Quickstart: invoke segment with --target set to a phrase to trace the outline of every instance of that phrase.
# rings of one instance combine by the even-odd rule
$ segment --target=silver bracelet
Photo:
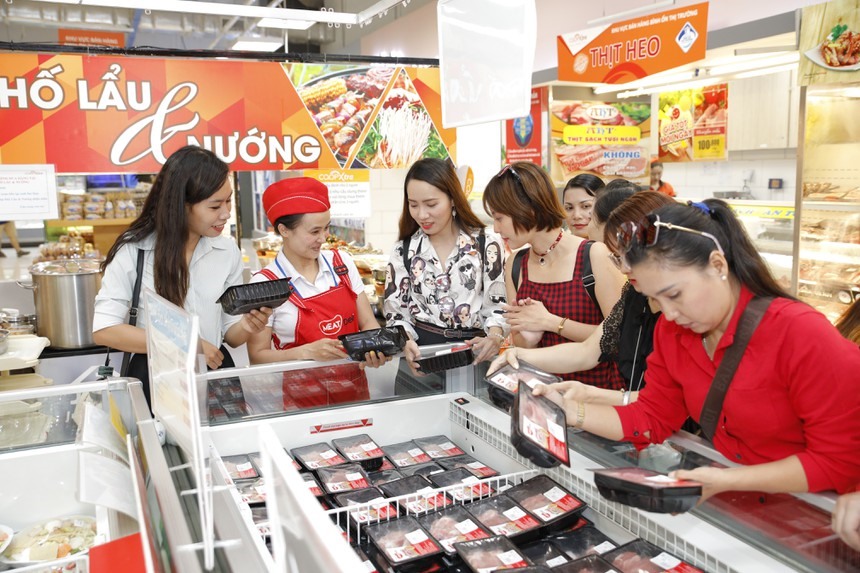
[[[631,392],[632,391],[628,390],[627,391],[623,391],[622,406],[628,406],[630,402]]]

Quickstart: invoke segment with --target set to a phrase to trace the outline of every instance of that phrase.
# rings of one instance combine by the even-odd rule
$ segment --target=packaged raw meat
[[[546,468],[554,467],[561,463],[570,466],[566,427],[566,414],[563,408],[545,397],[533,395],[531,387],[527,384],[520,384],[511,413],[511,441],[519,453],[536,465]]]
[[[481,524],[488,528],[496,535],[504,535],[508,537],[517,537],[518,543],[523,543],[535,539],[539,533],[539,522],[510,498],[503,494],[469,505],[467,509]]]
[[[370,472],[379,470],[384,459],[384,453],[380,447],[366,434],[359,435],[331,440],[334,447],[349,461],[359,463],[365,470]]]
[[[362,489],[370,487],[370,482],[366,474],[359,464],[345,464],[334,467],[322,468],[317,469],[317,475],[320,483],[327,493],[336,493]]]
[[[446,471],[444,468],[433,462],[429,462],[427,463],[404,467],[400,470],[404,475],[404,476],[419,475],[426,477]]]
[[[387,457],[384,457],[383,460],[382,465],[379,469],[378,471],[386,471],[396,469],[396,468]]]
[[[611,551],[617,548],[617,544],[596,528],[592,526],[586,526],[572,532],[568,532],[552,536],[548,539],[551,542],[573,560],[579,559],[587,555],[595,554],[602,555]]]
[[[444,493],[434,490],[431,484],[425,477],[418,475],[413,475],[381,485],[380,489],[390,498],[404,496],[410,496],[399,500],[399,507],[411,515],[420,515],[452,504],[451,498]]]
[[[418,521],[443,548],[450,555],[455,554],[454,543],[486,538],[492,535],[487,529],[482,526],[461,506],[455,506],[440,511],[419,517]]]
[[[291,453],[294,459],[302,465],[304,469],[311,470],[338,465],[346,463],[347,460],[340,455],[327,443],[324,442],[303,447],[291,449]]]
[[[253,507],[251,509],[252,519],[257,529],[258,533],[264,537],[270,536],[271,532],[267,510],[266,505]]]
[[[376,567],[364,551],[359,548],[355,548],[354,551],[358,556],[362,563],[363,568],[362,571],[366,571],[366,573],[380,573]]]
[[[266,499],[264,484],[264,479],[261,478],[253,481],[244,481],[237,484],[237,489],[241,499],[245,503],[251,504],[264,503]]]
[[[295,460],[288,449],[284,447],[284,451],[288,454],[287,455],[294,467],[297,471],[301,471],[304,469],[301,464]],[[255,456],[259,456],[259,452],[254,454],[249,454],[249,457],[251,457],[253,463],[257,464],[257,467],[259,468],[263,467],[259,464],[258,465]]]
[[[463,450],[451,441],[447,436],[441,435],[415,439],[414,442],[428,454],[431,458],[435,459],[446,458],[466,454]]]
[[[396,468],[401,468],[422,463],[431,462],[431,457],[413,441],[408,441],[381,447],[386,455]]]
[[[373,486],[379,486],[402,478],[406,476],[396,469],[392,469],[388,470],[383,470],[367,474]]]
[[[436,487],[445,488],[462,484],[462,487],[448,489],[447,492],[455,501],[462,502],[471,502],[492,495],[494,492],[493,488],[487,483],[482,482],[468,470],[464,468],[459,468],[432,475],[428,478]]]
[[[560,531],[568,527],[577,521],[579,513],[586,507],[585,502],[575,496],[562,486],[546,475],[538,475],[504,492],[540,520],[539,521],[547,527],[546,531]]]
[[[516,569],[534,565],[517,548],[511,541],[503,536],[497,536],[488,538],[458,543],[454,546],[458,554],[474,573],[486,573],[497,570]]]
[[[421,358],[417,360],[419,370],[423,373],[434,373],[467,366],[473,363],[474,357],[472,350],[468,345],[461,345],[442,350],[436,352],[422,351]]]
[[[619,573],[609,562],[596,555],[590,555],[557,567],[553,569],[553,573]]]
[[[532,386],[537,383],[543,383],[548,384],[560,382],[561,378],[557,376],[543,371],[526,362],[520,360],[518,370],[509,365],[504,366],[485,379],[488,384],[488,393],[491,400],[497,407],[510,411],[519,386],[519,382],[523,381]]]
[[[360,506],[349,512],[350,518],[357,524],[365,525],[397,517],[398,513],[395,507],[384,499],[383,493],[377,488],[373,487],[342,493],[334,496],[335,503],[341,507]]]
[[[685,480],[676,480],[655,471],[637,467],[601,469],[593,470],[595,483],[601,495],[609,500],[652,512],[663,513],[683,513],[694,507],[702,494],[702,483]]]
[[[375,351],[380,352],[387,356],[392,356],[402,351],[408,339],[404,326],[399,325],[371,330],[367,330],[338,336],[347,354],[355,361],[364,361],[366,352]]]
[[[678,573],[705,573],[701,570],[683,561],[654,545],[642,539],[637,539],[601,556],[623,573],[661,573],[665,572]]]
[[[434,540],[429,535],[414,517],[407,516],[396,520],[388,521],[369,526],[366,530],[375,548],[394,566],[440,555],[443,551],[440,545]]]
[[[307,488],[315,497],[319,498],[324,496],[325,494],[318,482],[312,474],[305,472],[300,474],[304,481]]]
[[[521,548],[521,550],[536,566],[544,566],[552,568],[568,563],[570,559],[554,545],[548,541],[544,540],[531,543]]]
[[[477,477],[482,479],[495,476],[500,474],[496,470],[468,455],[464,455],[438,460],[439,465],[448,470],[460,468],[465,468]]]
[[[235,480],[252,479],[256,479],[260,477],[258,470],[256,469],[248,456],[248,455],[223,456],[222,460],[231,479]]]

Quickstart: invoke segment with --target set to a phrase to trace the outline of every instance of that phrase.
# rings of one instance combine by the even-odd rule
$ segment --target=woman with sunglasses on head
[[[660,310],[652,304],[628,282],[623,287],[621,297],[607,317],[585,341],[561,344],[545,348],[510,348],[491,364],[490,373],[507,363],[517,368],[521,359],[549,372],[565,373],[587,371],[602,362],[613,361],[624,379],[625,387],[621,392],[576,382],[567,386],[569,396],[585,402],[618,405],[635,401],[642,386],[647,357],[652,351],[653,332]],[[595,202],[594,215],[589,228],[590,236],[603,238],[605,233],[605,243],[610,251],[610,258],[622,272],[629,272],[619,256],[615,235],[622,221],[641,219],[654,210],[666,205],[675,204],[674,200],[663,194],[647,191],[634,194],[631,189],[615,189],[602,193]]]
[[[590,336],[619,299],[624,278],[608,259],[608,251],[602,243],[591,242],[563,231],[565,214],[549,176],[539,166],[526,162],[518,162],[506,167],[488,182],[483,198],[485,209],[493,216],[495,230],[505,239],[512,251],[530,245],[509,259],[505,273],[505,279],[509,304],[505,305],[505,318],[510,325],[515,346],[528,348],[553,346],[568,341],[583,341]],[[577,375],[583,382],[609,388],[621,389],[623,383],[613,364],[605,363]],[[593,283],[593,294],[588,290]]]
[[[563,205],[567,215],[566,220],[569,229],[574,235],[585,239],[589,238],[588,233],[588,227],[591,220],[596,197],[605,185],[604,181],[599,177],[595,175],[584,173],[571,178],[567,183],[562,193]]]
[[[643,220],[624,222],[618,234],[619,247],[636,288],[659,304],[663,313],[654,331],[654,349],[647,361],[646,384],[635,403],[618,407],[584,403],[567,394],[565,382],[535,390],[565,407],[568,423],[605,438],[631,441],[639,448],[661,442],[680,428],[688,415],[701,424],[704,434],[721,454],[743,466],[732,468],[703,467],[673,472],[674,477],[703,482],[703,498],[725,491],[797,492],[852,491],[860,479],[860,395],[857,391],[857,374],[860,370],[860,348],[843,338],[821,313],[787,295],[770,274],[765,263],[727,204],[712,198],[700,203],[663,207]],[[719,368],[732,354],[741,356],[735,368]],[[750,335],[746,345],[736,341]]]
[[[186,146],[173,153],[159,172],[139,216],[112,246],[102,266],[104,276],[95,303],[93,338],[96,343],[134,354],[130,360],[127,375],[142,380],[146,398],[149,403],[149,381],[147,360],[146,313],[139,312],[136,327],[127,323],[139,267],[141,283],[172,303],[199,317],[201,345],[209,368],[232,367],[233,362],[222,341],[234,347],[244,344],[252,334],[264,328],[272,309],[253,310],[243,316],[230,316],[223,311],[217,300],[227,288],[242,283],[242,256],[234,240],[220,235],[229,218],[234,186],[228,165],[211,152],[197,146]],[[137,308],[143,307],[141,295]]]
[[[505,337],[504,324],[500,301],[490,301],[489,288],[493,282],[493,265],[486,264],[492,256],[503,261],[504,253],[499,236],[487,230],[470,207],[453,166],[445,160],[427,158],[417,161],[407,172],[404,187],[404,202],[399,224],[399,239],[392,252],[386,285],[408,279],[412,288],[386,296],[383,307],[388,326],[402,325],[411,336],[404,353],[410,368],[417,372],[416,360],[421,357],[418,345],[463,342],[471,346],[476,363],[495,358]],[[496,274],[496,281],[504,280]]]

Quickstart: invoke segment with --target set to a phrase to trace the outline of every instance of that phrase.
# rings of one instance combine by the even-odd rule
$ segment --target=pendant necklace
[[[542,253],[538,252],[532,245],[532,251],[539,257],[539,261],[540,266],[545,266],[546,262],[546,258],[554,249],[559,243],[563,236],[563,230],[560,230],[558,235],[554,241],[549,247],[546,252]]]

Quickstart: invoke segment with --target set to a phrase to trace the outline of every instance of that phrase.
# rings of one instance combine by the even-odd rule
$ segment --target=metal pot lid
[[[62,260],[45,261],[32,265],[29,270],[32,275],[67,275],[90,274],[100,273],[101,259],[60,259]]]

